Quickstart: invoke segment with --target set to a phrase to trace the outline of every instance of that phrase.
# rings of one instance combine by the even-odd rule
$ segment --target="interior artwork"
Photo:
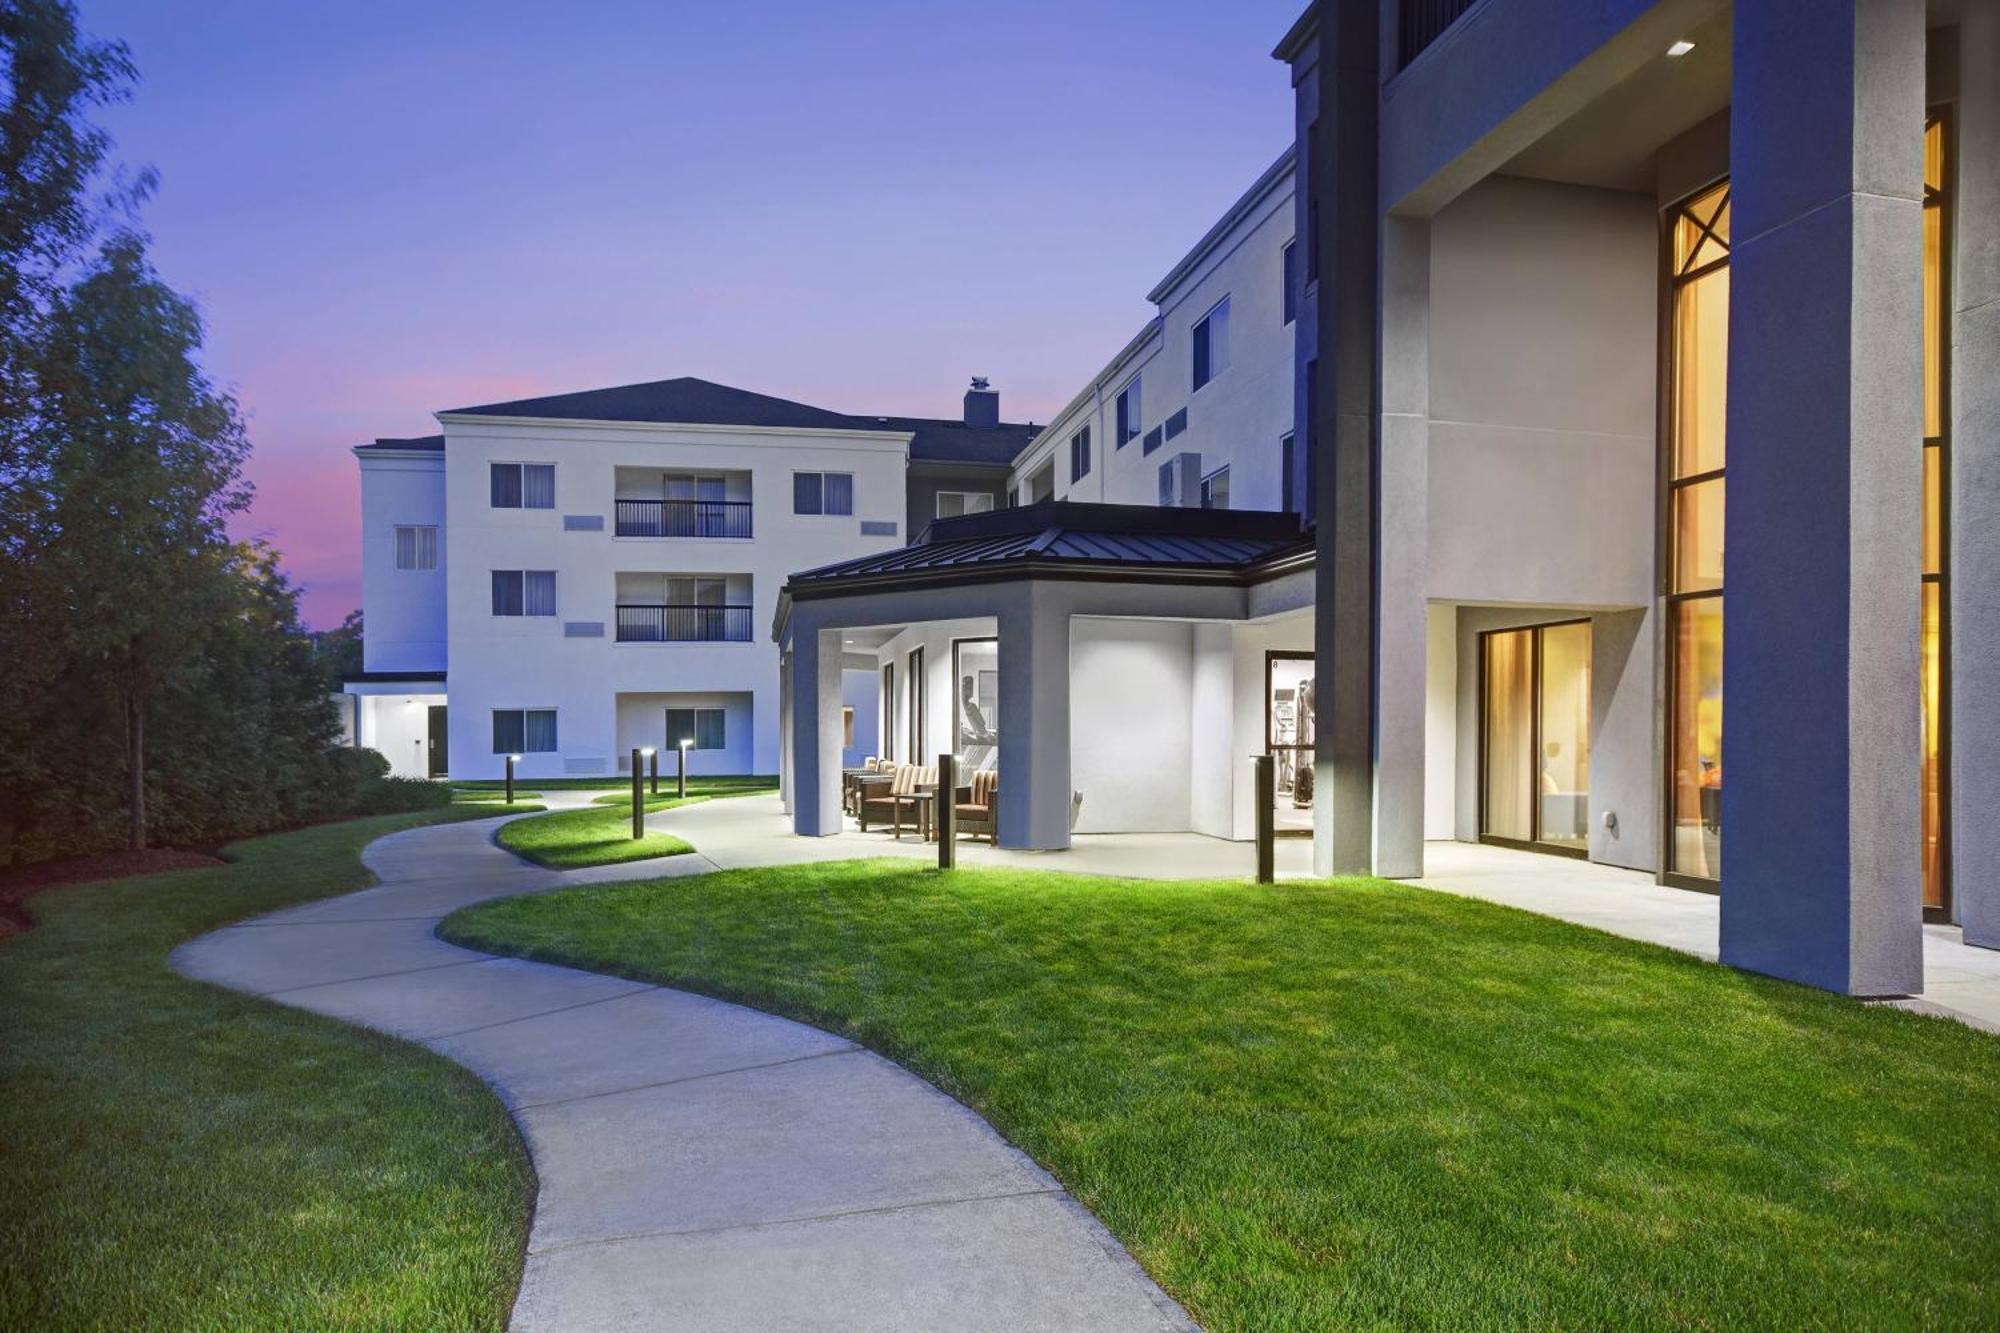
[[[956,747],[967,773],[997,768],[999,741],[998,643],[995,639],[960,640],[953,644],[954,704]]]

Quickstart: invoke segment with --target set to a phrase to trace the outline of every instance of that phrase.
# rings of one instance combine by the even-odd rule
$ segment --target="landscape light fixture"
[[[642,747],[641,753],[647,758],[649,777],[649,795],[658,796],[658,774],[657,751],[653,746]]]
[[[514,803],[515,785],[515,766],[520,759],[519,755],[510,753],[506,756],[505,767],[505,804],[510,806]]]
[[[682,738],[677,747],[678,764],[677,769],[677,798],[684,800],[687,795],[686,783],[687,771],[687,756],[693,738]]]
[[[1694,49],[1694,42],[1683,39],[1672,42],[1665,54],[1670,58],[1678,58],[1685,55]]]
[[[643,822],[645,811],[642,789],[643,773],[641,761],[641,750],[635,746],[631,751],[630,763],[631,781],[631,839],[642,840],[644,836]]]

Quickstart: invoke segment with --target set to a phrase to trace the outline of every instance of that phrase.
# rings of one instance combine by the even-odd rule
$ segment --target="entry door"
[[[432,778],[444,777],[448,771],[447,732],[447,707],[440,704],[428,708],[428,776]]]
[[[1313,765],[1316,734],[1315,695],[1315,663],[1312,653],[1275,651],[1267,653],[1266,682],[1267,750],[1274,759],[1275,794],[1274,827],[1277,836],[1310,836],[1313,829]]]
[[[1481,636],[1480,831],[1481,841],[1577,856],[1588,854],[1591,648],[1589,622],[1578,621],[1491,632]]]

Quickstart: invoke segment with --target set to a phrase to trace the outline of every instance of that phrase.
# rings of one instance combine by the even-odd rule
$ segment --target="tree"
[[[349,612],[337,628],[319,633],[314,639],[314,653],[327,673],[330,681],[337,683],[343,678],[360,672],[363,668],[363,628],[362,611],[358,608]]]

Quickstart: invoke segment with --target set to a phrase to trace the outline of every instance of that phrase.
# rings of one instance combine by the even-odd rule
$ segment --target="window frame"
[[[933,504],[933,518],[944,519],[969,516],[975,514],[992,512],[998,507],[994,493],[982,491],[946,490],[942,489],[934,493]],[[948,496],[960,497],[961,507],[958,513],[948,515],[942,512],[943,500]],[[969,500],[981,500],[985,502],[983,509],[966,507],[964,502]]]
[[[668,705],[663,708],[663,736],[666,748],[669,752],[680,748],[680,742],[670,718],[677,712],[691,715],[688,730],[691,743],[687,748],[690,753],[701,752],[713,753],[728,750],[727,708],[722,705],[692,705],[676,706]],[[716,745],[705,744],[703,733],[704,718],[712,714],[716,720]]]
[[[554,707],[525,707],[490,709],[493,732],[494,747],[492,753],[496,755],[558,753],[560,749],[559,734],[559,710]],[[546,748],[529,748],[528,743],[527,718],[530,713],[546,713],[550,719],[551,742]],[[512,714],[518,719],[520,745],[504,748],[499,745],[499,729],[501,716]]]
[[[852,517],[854,513],[854,474],[850,471],[822,469],[793,469],[793,512],[795,516],[810,517]],[[846,508],[837,510],[829,508],[829,491],[827,480],[834,477],[844,478],[846,483]],[[805,478],[816,478],[816,509],[801,508],[800,485]]]
[[[1200,508],[1227,510],[1231,507],[1227,502],[1230,466],[1226,463],[1201,477],[1199,484]],[[1220,505],[1213,504],[1213,488],[1218,479],[1222,482],[1224,503]]]
[[[1191,331],[1191,393],[1200,391],[1228,370],[1231,364],[1230,347],[1230,294],[1224,293],[1194,324]]]
[[[531,461],[489,460],[489,509],[504,510],[555,510],[555,464],[551,462]],[[527,472],[530,468],[544,470],[549,474],[549,502],[545,504],[528,504]],[[514,502],[508,503],[499,498],[499,480],[508,470],[512,470]]]
[[[490,614],[496,618],[519,619],[553,619],[559,614],[559,588],[556,570],[524,569],[490,570],[490,582],[493,604]],[[545,611],[533,611],[529,609],[530,599],[530,575],[546,575],[549,582],[549,609]],[[501,578],[514,576],[516,594],[512,601],[521,609],[505,610],[500,607]]]
[[[1114,426],[1115,448],[1120,449],[1142,433],[1142,375],[1134,374],[1114,396]]]
[[[1087,424],[1072,434],[1069,440],[1070,464],[1070,480],[1073,485],[1089,475],[1092,466],[1091,447],[1091,427]]]
[[[438,568],[438,544],[439,524],[394,524],[393,528],[392,547],[392,564],[394,572],[435,572]],[[412,563],[403,564],[403,536],[406,532],[411,534]],[[425,552],[422,536],[429,533],[427,564],[423,559]]]

